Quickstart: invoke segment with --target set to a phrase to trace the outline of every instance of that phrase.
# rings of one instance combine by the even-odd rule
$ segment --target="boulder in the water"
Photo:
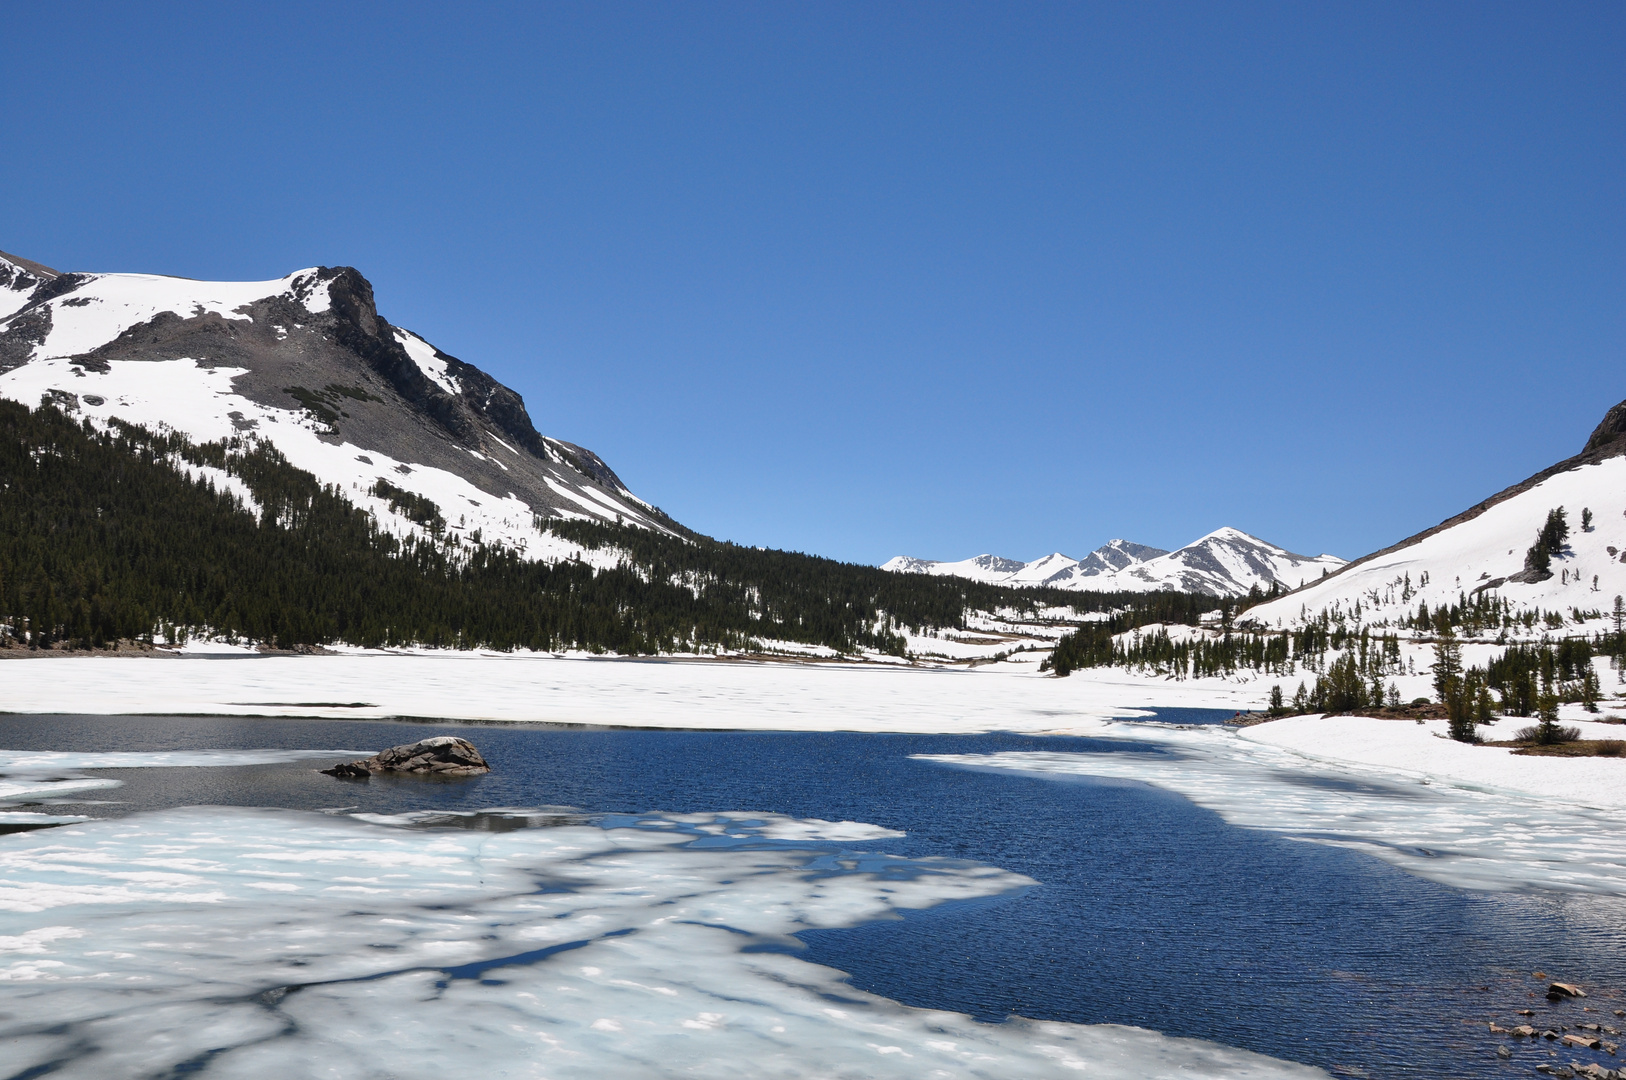
[[[369,758],[342,764],[321,771],[329,775],[346,778],[367,778],[374,774],[395,773],[447,776],[466,776],[489,772],[490,768],[478,750],[466,740],[450,736],[439,736],[387,749]]]

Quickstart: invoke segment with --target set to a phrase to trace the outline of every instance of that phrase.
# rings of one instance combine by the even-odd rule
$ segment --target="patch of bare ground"
[[[1324,714],[1328,716],[1359,716],[1385,719],[1422,721],[1432,719],[1443,719],[1446,715],[1445,706],[1436,704],[1370,708],[1346,712]],[[1247,727],[1300,715],[1316,715],[1285,713],[1279,716],[1273,716],[1267,712],[1239,712],[1225,723],[1230,726]]]
[[[1431,704],[1359,709],[1342,715],[1352,715],[1384,719],[1407,720],[1422,720],[1445,719],[1447,715],[1446,707],[1442,704]]]
[[[1479,745],[1506,748],[1510,748],[1515,755],[1527,756],[1602,757],[1626,758],[1626,740],[1616,739],[1581,740],[1577,740],[1543,745],[1530,740],[1486,740]]]

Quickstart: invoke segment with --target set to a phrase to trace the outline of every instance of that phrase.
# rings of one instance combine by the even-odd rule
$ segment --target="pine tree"
[[[1537,731],[1537,742],[1543,745],[1552,745],[1560,742],[1560,730],[1557,723],[1560,700],[1554,689],[1551,676],[1544,670],[1541,690],[1536,699],[1536,708],[1539,721]]]
[[[1593,531],[1593,512],[1588,508],[1583,508],[1582,515],[1582,528],[1584,532],[1589,532]]]
[[[1472,703],[1465,691],[1461,659],[1461,646],[1449,621],[1442,612],[1436,631],[1434,674],[1434,684],[1438,700],[1446,707],[1450,735],[1455,740],[1474,743],[1476,736],[1471,709]]]
[[[1581,690],[1582,702],[1586,710],[1591,713],[1599,713],[1598,702],[1601,693],[1601,689],[1596,671],[1591,661],[1587,660],[1583,669]]]

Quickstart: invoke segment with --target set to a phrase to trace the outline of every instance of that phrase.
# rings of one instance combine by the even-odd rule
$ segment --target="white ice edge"
[[[1217,728],[1182,728],[1160,725],[1108,725],[1101,736],[1155,745],[1162,753],[1102,753],[1050,751],[918,756],[949,765],[1002,769],[1052,776],[1087,776],[1139,781],[1177,793],[1235,825],[1278,833],[1294,839],[1358,849],[1420,877],[1466,889],[1494,891],[1534,890],[1626,896],[1626,812],[1411,776],[1394,769],[1325,760],[1318,761]]]
[[[371,750],[311,750],[270,748],[266,749],[218,749],[155,751],[97,751],[85,752],[0,750],[0,772],[62,770],[182,767],[230,767],[289,763],[310,759],[366,757],[375,752]]]
[[[854,989],[835,971],[762,946],[796,949],[795,932],[888,917],[898,909],[998,895],[1033,884],[1018,874],[957,861],[856,854],[842,847],[773,844],[774,836],[843,827],[750,814],[647,818],[622,829],[573,826],[500,833],[406,830],[299,812],[198,807],[0,838],[0,1031],[13,1071],[59,1062],[61,1078],[159,1074],[206,1058],[211,1073],[232,1077],[432,1077],[463,1075],[475,1060],[481,1074],[561,1078],[717,1076],[1026,1077],[1322,1076],[1318,1070],[1204,1042],[1139,1029],[1016,1020],[988,1026],[958,1014],[914,1009]],[[733,846],[694,844],[696,832],[756,840]]]

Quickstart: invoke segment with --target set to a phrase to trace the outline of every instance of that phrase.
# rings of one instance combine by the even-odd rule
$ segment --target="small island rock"
[[[369,758],[342,764],[321,771],[329,775],[346,778],[366,778],[378,773],[405,773],[447,776],[465,776],[490,772],[489,767],[477,749],[465,739],[448,736],[439,736],[387,749]]]
[[[1552,1000],[1558,1000],[1564,998],[1583,998],[1587,996],[1584,991],[1576,985],[1558,982],[1552,982],[1546,996]]]

